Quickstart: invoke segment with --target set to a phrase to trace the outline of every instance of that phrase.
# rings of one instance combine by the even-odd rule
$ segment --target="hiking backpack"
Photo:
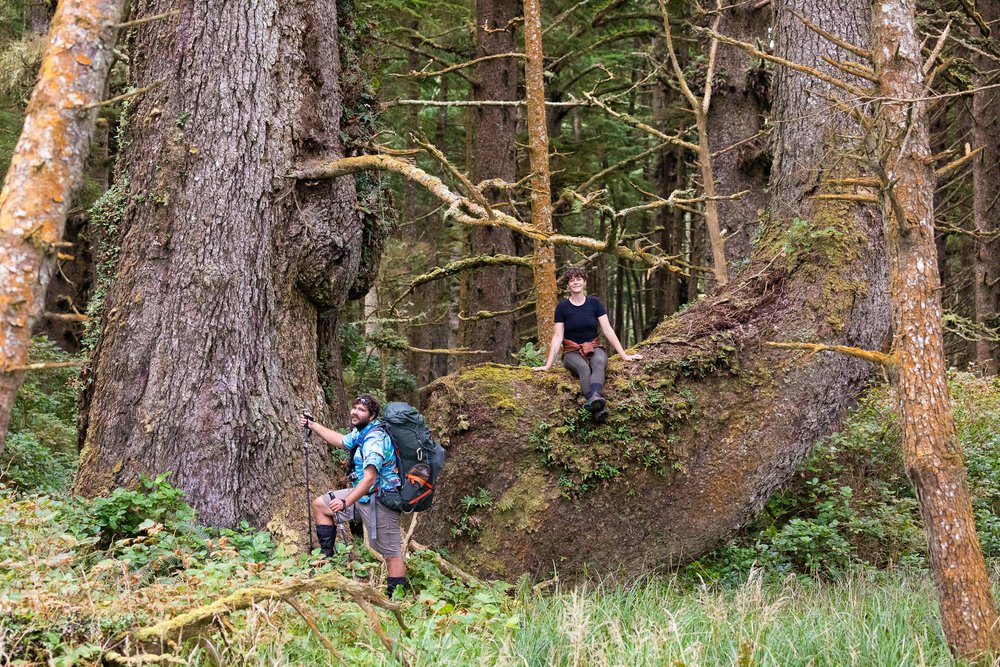
[[[434,487],[445,462],[446,453],[443,447],[433,439],[422,415],[412,406],[404,402],[391,402],[386,405],[380,421],[394,446],[402,484],[398,493],[380,493],[379,500],[391,509],[404,512],[419,512],[429,509],[433,501]]]

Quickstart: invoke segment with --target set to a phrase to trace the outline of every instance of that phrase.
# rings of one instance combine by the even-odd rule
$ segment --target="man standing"
[[[309,428],[331,445],[345,448],[350,452],[351,482],[353,487],[331,491],[314,499],[312,505],[320,548],[326,556],[333,557],[336,530],[334,524],[352,520],[355,510],[359,513],[369,536],[371,546],[386,559],[387,571],[387,595],[392,596],[397,586],[407,586],[405,564],[401,554],[400,525],[400,513],[386,507],[376,499],[377,491],[396,491],[402,486],[395,451],[389,437],[378,419],[380,408],[378,400],[371,395],[360,395],[354,399],[350,412],[351,431],[347,435],[343,435],[318,423],[307,415],[300,416],[300,426]]]

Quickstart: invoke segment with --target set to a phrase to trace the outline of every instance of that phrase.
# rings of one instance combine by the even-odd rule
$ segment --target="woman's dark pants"
[[[605,378],[605,371],[607,364],[607,355],[603,349],[596,348],[589,362],[578,352],[571,352],[563,355],[563,364],[568,370],[579,378],[581,391],[584,396],[589,398],[591,393],[591,385],[594,384],[603,386]]]

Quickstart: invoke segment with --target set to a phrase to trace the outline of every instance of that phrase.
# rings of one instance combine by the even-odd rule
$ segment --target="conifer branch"
[[[813,354],[826,351],[839,353],[848,356],[887,366],[894,366],[899,363],[894,355],[847,346],[791,342],[764,342],[767,346],[775,348],[809,351]]]

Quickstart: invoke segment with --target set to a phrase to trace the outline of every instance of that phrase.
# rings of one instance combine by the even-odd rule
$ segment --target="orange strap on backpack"
[[[579,352],[588,362],[593,355],[595,350],[599,348],[603,350],[603,345],[600,344],[599,338],[595,338],[594,340],[580,344],[567,339],[563,339],[563,354],[574,352]]]

